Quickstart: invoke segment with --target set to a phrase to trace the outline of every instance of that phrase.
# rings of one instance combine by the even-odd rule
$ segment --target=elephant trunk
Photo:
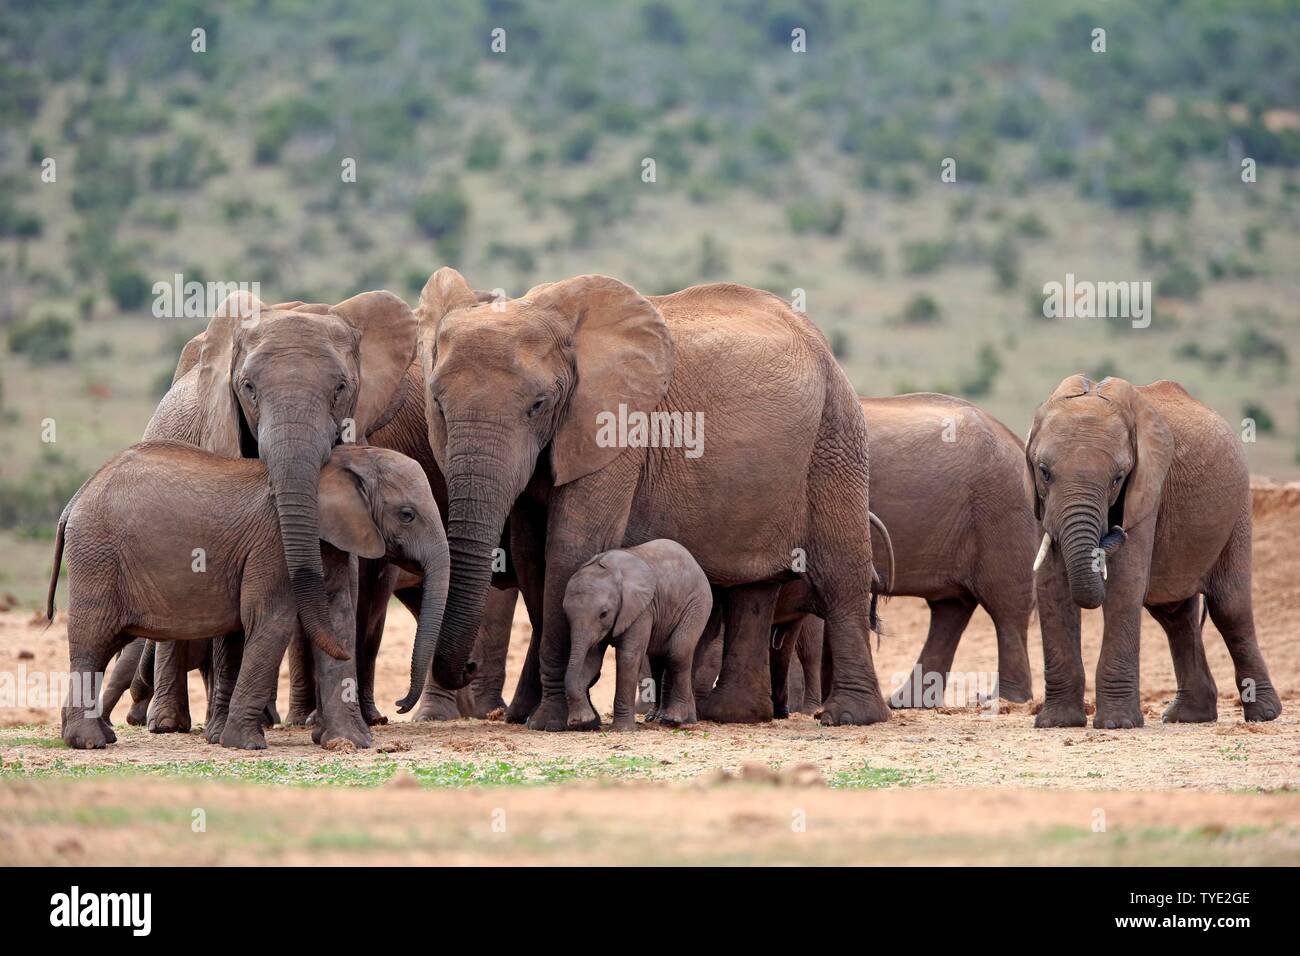
[[[592,642],[576,634],[571,635],[570,654],[565,676],[565,689],[570,714],[576,714],[586,706],[589,681],[587,670],[587,660]]]
[[[1103,501],[1090,501],[1070,507],[1063,515],[1058,536],[1072,599],[1080,607],[1090,609],[1099,607],[1105,599],[1105,582],[1097,555],[1102,529]]]
[[[498,545],[509,511],[522,487],[510,488],[508,476],[513,471],[496,450],[504,445],[491,433],[458,434],[463,430],[449,428],[447,481],[448,497],[447,539],[450,556],[451,576],[442,628],[433,657],[433,676],[442,687],[455,690],[470,682],[474,669],[469,660],[478,632],[492,575],[493,551]]]
[[[450,572],[447,559],[440,558],[422,563],[423,585],[420,611],[412,657],[410,683],[407,696],[396,703],[399,713],[406,713],[414,706],[423,692],[426,679],[429,674],[436,644],[441,629],[446,602]]]
[[[319,472],[328,450],[322,456],[301,440],[275,434],[276,430],[267,429],[264,455],[277,511],[286,564],[301,626],[316,647],[337,660],[349,660],[349,654],[334,638],[330,624],[321,557],[318,500]]]

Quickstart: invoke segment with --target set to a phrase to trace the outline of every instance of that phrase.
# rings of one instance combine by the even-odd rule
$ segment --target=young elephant
[[[1169,722],[1215,721],[1217,690],[1205,658],[1201,635],[1200,594],[1231,653],[1246,720],[1272,720],[1282,708],[1257,645],[1252,612],[1252,505],[1247,465],[1240,441],[1225,421],[1169,380],[1138,388],[1116,377],[1096,382],[1078,374],[1064,380],[1037,412],[1026,450],[1026,482],[1044,536],[1034,569],[1044,649],[1046,697],[1036,727],[1084,726],[1084,673],[1080,650],[1080,608],[1104,607],[1104,636],[1096,673],[1096,728],[1131,728],[1143,725],[1138,676],[1141,608],[1146,607],[1166,631],[1177,679],[1177,696],[1162,717]]]
[[[563,606],[572,633],[566,681],[570,726],[599,725],[599,718],[591,708],[587,691],[598,679],[605,647],[612,643],[616,649],[617,668],[614,707],[614,730],[633,731],[640,664],[648,653],[653,670],[664,673],[656,719],[670,726],[697,722],[691,671],[696,646],[712,611],[712,594],[705,574],[687,550],[675,541],[658,539],[624,550],[612,550],[595,555],[574,573],[567,584]]]
[[[264,750],[263,716],[274,689],[286,647],[300,626],[266,467],[259,460],[222,458],[181,442],[146,442],[131,447],[107,463],[75,494],[59,521],[47,612],[51,619],[60,563],[66,547],[69,584],[68,636],[71,674],[100,676],[112,655],[137,636],[158,640],[201,640],[243,631],[245,647],[215,667],[214,715],[207,739],[232,747]],[[352,554],[389,560],[423,573],[424,596],[413,656],[411,692],[403,703],[408,709],[421,693],[444,608],[449,562],[446,540],[427,480],[417,464],[397,453],[370,447],[338,446],[320,472],[319,489],[321,547],[331,631],[350,645],[354,627]],[[318,645],[314,649],[318,688],[316,743],[341,737],[367,747],[371,735],[344,680],[356,680],[354,664],[334,658]],[[74,748],[101,748],[116,738],[97,701],[71,692],[63,712],[63,739]]]

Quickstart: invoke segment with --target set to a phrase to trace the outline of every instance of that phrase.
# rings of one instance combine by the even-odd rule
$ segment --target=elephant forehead
[[[252,324],[245,330],[244,343],[246,349],[273,347],[291,347],[302,350],[324,352],[328,351],[347,353],[353,351],[358,340],[357,331],[336,316],[289,312],[273,312]]]
[[[1118,437],[1127,433],[1127,424],[1118,406],[1096,395],[1087,395],[1058,401],[1049,408],[1044,419],[1044,428],[1050,427],[1063,433],[1077,434],[1081,432],[1086,434],[1097,433]]]

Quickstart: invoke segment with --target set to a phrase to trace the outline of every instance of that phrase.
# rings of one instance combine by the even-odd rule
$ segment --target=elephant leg
[[[1027,702],[1033,698],[1032,675],[1028,653],[1028,627],[1030,611],[1027,606],[1009,611],[996,604],[984,603],[986,609],[992,618],[996,631],[998,650],[998,695],[1000,699],[1017,703]]]
[[[363,717],[370,726],[386,724],[389,719],[379,711],[374,698],[375,668],[385,626],[387,608],[395,587],[399,569],[383,560],[359,559],[359,576],[360,583],[356,615],[357,663],[359,704]]]
[[[515,588],[493,589],[489,592],[483,619],[480,625],[475,654],[478,666],[471,684],[472,707],[467,716],[485,719],[494,712],[505,711],[506,705],[503,696],[507,660],[519,590]]]
[[[570,578],[580,565],[596,553],[621,545],[641,467],[641,457],[628,453],[600,471],[555,489],[549,502],[546,544],[545,586],[542,610],[542,631],[539,658],[543,698],[526,722],[530,729],[552,731],[590,729],[587,725],[571,725],[568,719],[568,704],[565,692],[565,678],[569,657],[569,626],[563,607],[564,590]],[[593,500],[602,504],[593,508]]]
[[[771,721],[773,714],[769,654],[771,623],[781,585],[777,582],[763,582],[731,588],[728,595],[721,671],[715,688],[698,707],[700,719],[721,722],[749,723]]]
[[[69,657],[69,688],[61,716],[61,734],[64,741],[74,749],[100,749],[118,740],[102,710],[102,684],[105,670],[112,657],[132,639],[128,635],[116,633],[116,622],[82,624],[78,619],[83,616],[70,613],[68,631]]]
[[[220,640],[229,646],[221,652],[219,665],[225,672],[222,679],[234,677],[225,723],[217,740],[222,747],[250,750],[266,749],[263,717],[279,678],[280,662],[296,633],[301,634],[294,607],[280,600],[244,615],[244,639],[238,667],[232,674],[230,667],[234,657],[231,646],[234,642],[229,634]]]
[[[692,683],[692,673],[695,651],[701,632],[706,628],[710,614],[695,613],[684,616],[668,639],[666,654],[659,657],[664,673],[656,716],[663,725],[670,727],[695,724],[698,720],[696,703]]]
[[[229,716],[230,703],[241,669],[245,640],[243,632],[234,632],[212,640],[212,662],[213,684],[210,696],[209,719],[205,727],[204,736],[209,744],[219,744]]]
[[[316,692],[313,657],[310,642],[305,639],[299,630],[292,633],[288,652],[290,684],[290,704],[288,713],[284,720],[285,726],[306,726],[313,723],[316,700]]]
[[[313,646],[317,692],[316,717],[312,732],[313,741],[327,747],[336,739],[348,740],[358,748],[369,748],[372,743],[372,734],[362,715],[356,691],[356,660],[353,646],[345,646],[351,658],[345,661],[337,660]],[[333,633],[347,636],[347,644],[355,644],[355,614],[349,578],[351,574],[347,562],[328,569],[327,576],[334,584],[327,584],[328,606]]]
[[[132,704],[126,717],[128,725],[141,726],[146,725],[148,708],[153,697],[153,679],[157,642],[146,639],[131,684]]]
[[[977,605],[973,599],[963,597],[929,601],[930,621],[927,637],[916,663],[899,688],[895,690],[890,700],[891,706],[898,708],[938,707],[943,705],[946,683],[959,641]]]
[[[111,722],[112,712],[120,699],[133,682],[140,660],[144,653],[146,640],[142,638],[135,638],[122,650],[104,687],[102,707],[103,716]]]
[[[1139,674],[1139,649],[1141,606],[1112,600],[1109,594],[1104,609],[1104,628],[1102,646],[1096,670],[1096,710],[1092,725],[1098,729],[1131,729],[1143,726],[1144,720],[1141,708]]]
[[[1271,681],[1257,641],[1253,617],[1251,583],[1252,569],[1251,532],[1250,521],[1247,517],[1235,528],[1211,578],[1212,583],[1205,595],[1210,616],[1223,638],[1234,664],[1236,688],[1242,702],[1244,718],[1248,721],[1263,721],[1275,719],[1282,711],[1281,700]]]
[[[189,733],[191,726],[188,692],[188,675],[184,653],[177,640],[157,642],[155,657],[153,698],[149,706],[147,722],[148,730],[152,733]]]
[[[721,668],[723,640],[721,632],[723,616],[725,612],[726,594],[725,590],[714,588],[713,593],[713,608],[706,627],[695,648],[692,666],[692,682],[697,706],[713,691]]]
[[[1081,652],[1080,610],[1070,597],[1063,561],[1048,561],[1039,570],[1037,583],[1037,602],[1043,647],[1045,696],[1043,706],[1035,718],[1035,727],[1044,728],[1086,726],[1084,701],[1085,675]]]
[[[823,703],[820,719],[825,725],[868,724],[889,720],[889,708],[880,690],[871,655],[869,610],[865,601],[845,604],[827,611],[825,618],[826,641],[833,651],[834,667],[830,692]]]
[[[662,675],[662,669],[656,674],[651,660],[648,655],[640,664],[635,705],[635,713],[646,716],[647,720],[653,720],[653,715],[656,711],[659,698],[657,693]],[[642,691],[647,688],[654,688],[649,694]]]
[[[808,715],[814,715],[822,709],[822,661],[824,638],[824,622],[818,615],[805,615],[801,623],[797,645],[797,653],[801,664],[803,680],[803,693],[802,702],[797,708],[799,712]]]
[[[1213,722],[1217,720],[1217,687],[1205,656],[1200,624],[1201,603],[1198,594],[1183,601],[1162,605],[1150,605],[1147,609],[1165,631],[1173,661],[1177,684],[1177,692],[1174,700],[1165,711],[1162,718],[1164,722]]]
[[[646,659],[646,652],[653,623],[651,614],[643,614],[640,620],[622,635],[616,647],[616,686],[613,711],[613,731],[620,732],[636,730],[636,706],[641,679],[641,671]]]
[[[540,656],[544,625],[544,611],[546,584],[546,555],[545,551],[547,516],[545,508],[534,501],[518,501],[509,518],[512,555],[523,555],[524,561],[516,560],[516,574],[531,626],[530,638],[522,668],[506,716],[506,723],[525,723],[540,703],[542,692]]]
[[[790,681],[791,664],[797,648],[799,621],[795,620],[772,626],[769,655],[771,691],[774,719],[785,719],[789,717]]]
[[[457,691],[447,689],[438,684],[431,671],[428,675],[416,710],[411,719],[415,722],[446,721],[458,719],[462,716]],[[422,595],[422,588],[402,588],[395,592],[396,596],[418,620]]]

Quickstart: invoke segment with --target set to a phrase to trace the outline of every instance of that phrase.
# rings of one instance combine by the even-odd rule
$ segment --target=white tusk
[[[1104,582],[1107,580],[1107,560],[1105,550],[1100,550],[1100,572]]]
[[[1050,533],[1045,533],[1039,550],[1033,566],[1033,571],[1037,572],[1045,560],[1050,550],[1052,543],[1052,539]]]

